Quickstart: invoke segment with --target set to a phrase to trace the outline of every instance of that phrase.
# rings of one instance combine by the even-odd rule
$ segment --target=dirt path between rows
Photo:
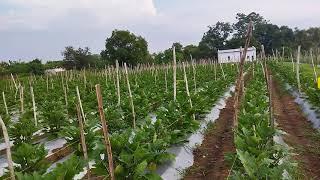
[[[233,133],[232,126],[233,128],[234,100],[234,96],[227,98],[226,107],[221,110],[219,118],[214,122],[213,127],[208,129],[201,146],[194,150],[194,165],[187,169],[184,179],[225,179],[228,175],[229,171],[229,167],[228,167],[224,157],[225,153],[230,152],[234,152],[235,150],[233,138]]]
[[[297,154],[294,157],[298,162],[301,170],[303,179],[320,179],[320,139],[319,132],[317,136],[316,130],[312,128],[312,124],[304,117],[298,105],[294,102],[294,98],[287,93],[282,91],[279,84],[274,79],[272,82],[272,96],[275,118],[278,124],[279,128],[288,133],[284,138],[285,142],[290,146],[294,148],[293,152]]]

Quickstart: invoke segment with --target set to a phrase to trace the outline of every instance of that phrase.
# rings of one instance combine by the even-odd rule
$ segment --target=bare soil
[[[285,142],[290,146],[293,147],[294,159],[298,162],[301,173],[302,179],[320,179],[320,135],[312,126],[311,122],[306,119],[300,109],[298,105],[294,102],[294,98],[286,92],[282,91],[280,85],[274,79],[272,82],[272,96],[274,112],[276,121],[280,129],[281,129],[287,133],[284,137]]]
[[[235,152],[233,133],[232,126],[233,128],[234,103],[234,97],[229,97],[226,103],[226,107],[221,110],[219,118],[214,122],[213,127],[208,129],[201,146],[194,150],[194,165],[187,169],[184,179],[224,179],[228,176],[229,172],[229,168],[225,160],[225,153],[230,152]]]

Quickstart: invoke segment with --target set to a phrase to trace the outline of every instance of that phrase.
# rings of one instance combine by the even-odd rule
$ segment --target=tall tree
[[[184,49],[182,45],[178,42],[174,42],[171,48],[167,49],[166,50],[155,55],[155,62],[159,64],[172,62],[173,58],[173,51],[172,47],[175,47],[177,61],[185,60],[184,53]]]
[[[89,48],[88,47],[75,49],[71,46],[69,46],[65,48],[65,49],[62,53],[62,54],[64,57],[63,62],[64,60],[64,62],[63,66],[67,69],[73,69],[71,68],[81,69],[89,66],[91,58],[91,53]]]
[[[151,59],[148,50],[148,46],[147,42],[143,37],[134,35],[134,34],[129,32],[129,31],[118,30],[114,30],[112,33],[111,37],[107,38],[106,40],[105,47],[106,49],[101,52],[101,57],[111,63],[114,64],[117,59],[121,64],[125,62],[128,64],[134,65],[145,62]]]
[[[230,35],[232,31],[232,27],[231,27],[230,23],[221,22],[217,22],[215,25],[207,27],[209,28],[209,29],[203,36],[199,44],[199,52],[202,57],[207,58],[217,58],[217,53],[218,49],[222,49],[226,47],[227,40]]]

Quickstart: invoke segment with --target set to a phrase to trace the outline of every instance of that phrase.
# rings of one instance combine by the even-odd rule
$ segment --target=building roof
[[[222,50],[218,50],[218,54],[228,53],[235,52],[240,52],[240,48],[236,49],[232,49]],[[253,46],[251,47],[250,47],[246,50],[249,51],[254,51],[257,49]],[[242,50],[244,49],[243,47]]]

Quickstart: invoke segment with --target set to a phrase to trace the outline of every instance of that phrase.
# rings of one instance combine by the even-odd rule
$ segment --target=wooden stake
[[[173,46],[173,83],[174,89],[173,87],[174,91],[174,102],[176,102],[176,57],[175,46]]]
[[[117,59],[116,62],[116,75],[117,79],[116,77],[117,81],[117,88],[118,102],[118,106],[120,106],[121,100],[120,96],[120,92],[119,77],[119,64]]]
[[[102,100],[100,85],[98,83],[96,86],[95,84],[96,90],[96,92],[98,104],[98,108],[100,116],[100,120],[102,125],[102,129],[104,138],[104,142],[105,144],[108,157],[109,168],[110,178],[111,180],[115,180],[114,174],[113,161],[112,154],[112,150],[110,141],[108,133],[108,128],[105,117]]]
[[[240,107],[240,94],[242,94],[243,78],[243,73],[244,63],[246,56],[247,50],[249,46],[252,34],[252,22],[251,20],[248,26],[248,29],[246,37],[245,47],[240,60],[240,70],[237,81],[235,91],[235,95],[234,110],[235,108],[234,115],[234,130],[236,130],[238,126],[238,114]]]
[[[134,107],[132,94],[131,90],[130,85],[128,74],[127,66],[125,62],[124,64],[125,68],[125,71],[127,83],[129,94],[130,102],[132,110],[133,122],[133,126],[134,130],[136,128],[136,124],[135,119],[136,118],[135,115],[135,111]]]
[[[64,96],[66,108],[68,108],[68,102],[67,95],[67,91],[66,87],[63,87],[64,92]]]
[[[47,94],[48,92],[49,87],[48,82],[48,75],[46,75],[46,82]]]
[[[272,75],[269,75],[269,79],[267,81],[269,82],[265,82],[269,85],[267,86],[269,93],[268,93],[269,95],[269,107],[270,123],[271,126],[274,130],[274,125],[273,110],[272,95]]]
[[[165,91],[168,92],[167,78],[167,72],[166,69],[164,73],[165,83]]]
[[[214,62],[214,75],[215,81],[217,81],[217,77],[216,66],[216,62]]]
[[[298,49],[297,59],[296,70],[296,75],[298,87],[299,94],[301,92],[300,77],[300,55],[301,47],[299,44]]]
[[[36,111],[36,107],[34,95],[33,87],[31,86],[30,88],[32,100],[33,108],[33,112],[35,124],[36,127],[37,125],[37,120]]]
[[[310,56],[312,64],[314,75],[314,80],[316,84],[317,82],[317,74],[314,63],[312,49],[310,49]]]
[[[294,61],[292,54],[291,53],[291,58],[292,66],[293,70],[292,68],[293,72],[295,72],[295,68]]]
[[[13,163],[11,155],[10,144],[10,142],[8,134],[7,129],[4,122],[3,121],[1,115],[0,118],[0,122],[2,129],[5,142],[6,146],[6,153],[8,165],[10,173],[10,178],[13,180],[15,180],[15,176]]]
[[[24,95],[23,90],[24,90],[23,86],[20,85],[20,106],[21,110],[20,108],[21,112],[22,114],[24,111]]]
[[[11,77],[13,82],[16,89],[18,89],[17,85],[13,76],[11,72]]]
[[[2,92],[2,95],[5,108],[6,112],[6,115],[9,115],[8,109],[5,96],[4,92]]]
[[[226,79],[225,75],[222,64],[220,63],[219,63],[221,71],[222,71],[222,74],[225,81]]]
[[[82,119],[81,112],[79,105],[78,103],[76,106],[76,107],[79,124],[80,132],[80,137],[81,145],[85,161],[87,161],[87,179],[90,179],[90,168],[88,159],[87,148],[85,138],[84,127]]]
[[[193,62],[192,57],[190,54],[191,58],[193,72],[193,76],[194,86],[194,91],[197,92],[196,78],[196,71],[194,61]]]
[[[182,62],[184,75],[184,79],[186,88],[187,95],[189,100],[190,106],[192,108],[193,108],[192,101],[190,95],[188,84],[187,76],[186,73],[185,66],[184,62]],[[195,114],[193,114],[193,118],[195,121]]]
[[[85,121],[86,121],[84,112],[81,100],[78,86],[76,86],[76,91],[77,95],[78,103],[79,104],[82,115],[82,117],[85,123]]]

